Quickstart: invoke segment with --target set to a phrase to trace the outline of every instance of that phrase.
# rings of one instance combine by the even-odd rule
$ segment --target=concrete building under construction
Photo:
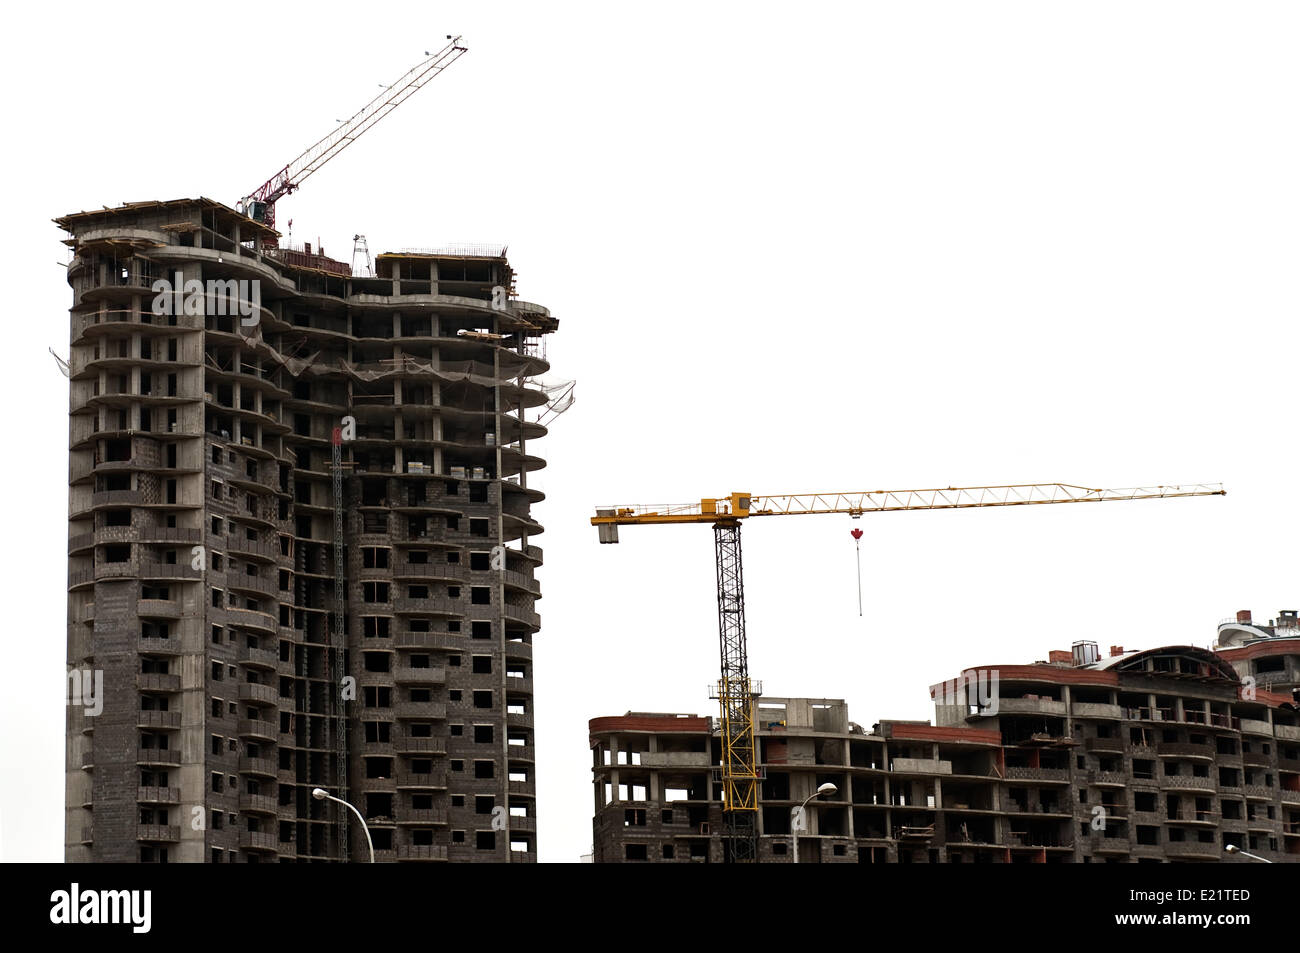
[[[67,709],[66,860],[264,862],[365,859],[364,832],[335,804],[311,796],[317,786],[358,806],[373,832],[377,859],[404,861],[536,860],[532,658],[542,550],[530,541],[543,531],[530,510],[544,495],[529,483],[549,395],[535,378],[548,369],[545,339],[559,324],[545,308],[518,300],[505,250],[476,247],[380,254],[363,275],[311,248],[279,248],[272,228],[216,201],[201,199],[140,203],[59,217],[72,252],[68,625],[69,684],[103,684],[96,702]]]
[[[1290,610],[1268,626],[1255,625],[1247,612],[1221,624],[1216,651],[1177,645],[1136,652],[1115,645],[1103,659],[1095,643],[1083,642],[1034,664],[981,666],[932,687],[936,723],[882,720],[869,731],[850,721],[842,699],[758,698],[755,721],[761,776],[757,817],[759,862],[792,860],[791,811],[809,799],[798,862],[1011,863],[1220,861],[1229,844],[1275,862],[1300,862],[1300,714],[1292,693],[1300,683],[1300,622]],[[724,856],[717,719],[693,715],[633,712],[590,720],[595,806],[593,844],[595,862],[723,862]],[[835,792],[813,796],[826,783]]]

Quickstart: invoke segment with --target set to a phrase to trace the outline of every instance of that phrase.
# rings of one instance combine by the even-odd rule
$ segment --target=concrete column
[[[610,802],[616,802],[620,800],[619,789],[619,777],[618,762],[619,756],[618,735],[611,735],[609,740],[611,767],[610,773],[611,793]]]

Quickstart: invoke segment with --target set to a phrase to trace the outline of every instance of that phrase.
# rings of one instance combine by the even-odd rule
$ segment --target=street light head
[[[1227,844],[1224,849],[1227,853],[1231,854],[1238,853],[1240,849],[1238,846],[1231,844]]]
[[[835,784],[827,782],[819,786],[817,790],[817,795],[828,795],[835,794],[838,789]]]
[[[322,800],[327,797],[327,793],[324,789],[317,787],[312,790],[312,797],[318,800]]]

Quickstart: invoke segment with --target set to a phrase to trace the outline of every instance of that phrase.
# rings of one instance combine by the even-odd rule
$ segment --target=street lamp
[[[312,790],[312,796],[317,800],[327,800],[335,802],[351,810],[356,815],[362,826],[367,840],[371,864],[375,862],[373,844],[369,830],[363,817],[357,809],[346,801],[328,794],[324,789],[317,787]]]
[[[1226,844],[1224,850],[1230,854],[1239,854],[1253,859],[1259,862],[1268,863],[1274,863],[1267,859],[1249,852],[1242,850],[1237,846],[1232,844]]]
[[[799,807],[791,810],[791,817],[793,856],[793,863],[798,864],[798,828],[806,807],[810,801],[819,796],[835,794],[838,789],[833,783],[828,782],[821,784],[814,793],[805,799]]]

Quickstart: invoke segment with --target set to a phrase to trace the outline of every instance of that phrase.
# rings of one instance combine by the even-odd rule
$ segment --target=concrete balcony
[[[1241,718],[1240,723],[1240,729],[1243,734],[1250,734],[1261,735],[1269,737],[1273,737],[1273,726],[1267,722],[1254,719]]]
[[[400,862],[445,862],[447,858],[447,847],[438,845],[402,845],[397,848],[397,855],[396,859]]]
[[[1217,827],[1220,820],[1219,812],[1205,811],[1181,810],[1168,817],[1168,823],[1172,825],[1182,825],[1194,827]]]
[[[1101,832],[1093,832],[1085,839],[1081,840],[1079,845],[1086,851],[1096,855],[1128,855],[1131,851],[1131,845],[1127,836],[1106,836]]]
[[[396,684],[430,685],[446,683],[446,670],[441,667],[424,667],[398,666],[393,671],[393,679]]]
[[[179,765],[181,761],[181,751],[177,749],[137,748],[137,764],[162,765]]]
[[[270,562],[277,562],[281,557],[279,543],[259,540],[249,540],[239,535],[234,535],[227,538],[225,544],[228,553],[246,558],[250,556],[266,560]]]
[[[501,607],[503,616],[510,621],[521,623],[533,629],[541,629],[540,614],[521,606],[517,606],[507,603]]]
[[[252,648],[242,644],[239,650],[238,660],[248,666],[272,671],[278,667],[279,656],[277,651],[267,648]]]
[[[252,628],[269,635],[276,635],[279,627],[271,613],[257,609],[230,606],[225,609],[226,618],[230,624],[245,627]]]
[[[136,688],[141,691],[171,693],[181,691],[181,676],[172,674],[152,673],[141,673],[136,676]]]
[[[541,594],[540,583],[529,574],[506,570],[501,573],[503,582],[506,586],[527,592],[538,598]]]
[[[713,766],[710,755],[705,752],[642,752],[640,756],[640,766],[651,768],[680,767],[692,767],[709,768]]]
[[[99,581],[110,581],[116,579],[137,577],[139,573],[139,565],[134,560],[123,562],[98,563],[93,567],[94,580]]]
[[[157,729],[179,729],[181,725],[181,711],[173,711],[139,710],[137,714],[136,723],[137,727]]]
[[[258,852],[267,852],[276,853],[279,849],[278,837],[273,833],[269,832],[241,831],[239,839],[240,849]]]
[[[238,697],[240,701],[256,704],[275,706],[279,704],[279,696],[278,691],[274,686],[257,683],[241,682],[238,687]]]
[[[459,634],[420,632],[402,632],[397,635],[395,641],[396,648],[402,649],[441,650],[465,648],[467,637]]]
[[[415,597],[396,596],[392,600],[393,613],[400,615],[432,615],[461,616],[465,614],[466,601],[443,596]]]
[[[1271,787],[1255,784],[1245,784],[1244,789],[1247,800],[1254,800],[1273,801],[1276,796],[1277,790]]]
[[[237,723],[237,733],[240,737],[269,742],[275,742],[278,737],[278,731],[275,723],[271,721],[258,719],[240,719]]]
[[[71,555],[84,551],[96,545],[96,534],[93,532],[88,532],[75,535],[69,538],[68,543],[68,554]]]
[[[1120,720],[1123,716],[1123,709],[1118,705],[1095,703],[1072,703],[1071,708],[1071,715],[1076,718]]]
[[[1003,809],[1006,813],[1024,816],[1063,817],[1073,816],[1068,806],[1064,806],[1057,804],[1044,804],[1040,802],[1032,802],[1022,805],[1014,801],[1007,801],[1004,805]]]
[[[174,564],[141,560],[138,575],[145,579],[190,580],[196,581],[202,579],[203,574],[200,570],[194,569],[188,561]]]
[[[1127,787],[1129,779],[1125,773],[1119,772],[1092,771],[1089,774],[1091,784],[1095,786],[1104,787],[1117,787],[1122,788]]]
[[[241,573],[227,573],[225,583],[225,588],[235,591],[251,592],[278,600],[280,593],[279,582],[276,575],[252,576]]]
[[[446,720],[446,705],[441,703],[425,702],[397,701],[394,706],[394,714],[397,720]]]
[[[149,619],[179,619],[182,615],[182,607],[180,601],[174,601],[142,598],[137,601],[137,614],[140,618]]]
[[[506,658],[510,660],[526,660],[531,661],[533,656],[531,644],[516,640],[507,640],[504,649]]]
[[[533,728],[533,717],[531,713],[511,713],[507,712],[506,721],[507,727],[528,728]]]
[[[199,529],[171,528],[158,525],[143,525],[138,528],[137,533],[139,541],[146,543],[171,543],[195,545],[202,542],[202,535]]]
[[[464,582],[469,577],[469,571],[463,564],[452,564],[445,561],[418,563],[407,560],[396,560],[390,577],[394,579],[443,580],[450,582]],[[366,573],[376,573],[375,578],[380,580],[389,578],[386,570],[385,569],[363,570],[362,579],[366,578]]]
[[[1182,775],[1160,775],[1158,778],[1159,786],[1163,789],[1197,791],[1213,794],[1216,790],[1216,782],[1214,778]]]
[[[1157,744],[1157,755],[1161,758],[1173,758],[1211,761],[1215,760],[1215,749],[1213,745],[1207,744],[1199,744],[1162,742]]]
[[[1057,782],[1064,783],[1069,782],[1069,772],[1065,769],[1025,767],[1014,766],[1006,769],[1006,780]]]
[[[444,826],[448,823],[446,811],[441,809],[413,809],[400,812],[396,823],[400,826],[408,825],[415,826]]]
[[[536,818],[532,817],[524,817],[511,815],[509,818],[509,827],[512,832],[517,832],[536,833]]]
[[[1259,672],[1254,674],[1257,686],[1272,690],[1277,690],[1273,686],[1285,686],[1300,681],[1300,674],[1294,674],[1283,671]]]
[[[1085,751],[1090,752],[1123,754],[1125,750],[1125,742],[1123,738],[1115,737],[1102,738],[1098,737],[1085,738]]]
[[[182,653],[181,640],[177,638],[152,638],[140,636],[137,640],[137,649],[141,654],[174,656]]]
[[[1273,725],[1275,737],[1279,739],[1297,742],[1300,742],[1300,727],[1280,724]]]
[[[241,792],[239,796],[239,809],[243,812],[270,815],[276,815],[280,812],[276,797],[270,795],[252,794]]]
[[[1221,860],[1222,849],[1214,842],[1188,841],[1171,841],[1163,845],[1164,852],[1168,857],[1183,860],[1194,860],[1217,861]]]
[[[391,742],[395,752],[401,754],[419,754],[446,755],[446,743],[444,739],[431,737],[411,737],[400,735]]]
[[[1067,714],[1067,707],[1064,702],[1047,699],[999,698],[997,702],[998,707],[997,714],[1027,714],[1056,715],[1063,716]]]
[[[181,789],[173,787],[139,786],[137,790],[137,802],[155,804],[179,804],[181,800]]]
[[[137,840],[142,841],[175,843],[180,841],[180,827],[176,826],[149,824],[138,824],[137,829]]]
[[[422,774],[402,772],[397,775],[396,785],[399,788],[426,789],[446,789],[446,778],[445,771],[440,771]]]
[[[118,490],[114,491],[98,491],[92,493],[91,502],[91,507],[112,506],[137,506],[146,502],[141,492],[134,490]]]
[[[278,766],[275,760],[270,758],[242,755],[239,759],[239,773],[271,778],[278,778],[279,774]]]
[[[522,694],[531,694],[533,690],[533,682],[530,676],[521,677],[519,676],[507,676],[505,680],[507,692]]]

